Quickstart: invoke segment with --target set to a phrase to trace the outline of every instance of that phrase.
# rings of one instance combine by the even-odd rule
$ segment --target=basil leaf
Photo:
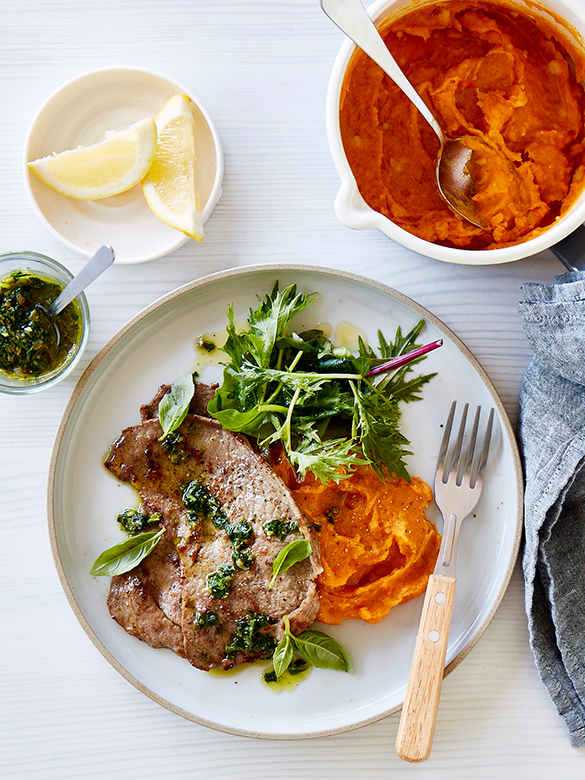
[[[160,423],[163,433],[159,440],[163,440],[167,435],[177,429],[184,420],[195,392],[195,387],[192,374],[188,373],[183,376],[174,382],[170,388],[160,401],[158,409]]]
[[[132,536],[120,543],[106,550],[99,555],[90,570],[90,574],[97,576],[112,576],[124,573],[138,565],[154,548],[164,533],[164,527],[158,531],[146,532]]]
[[[323,632],[309,629],[294,638],[296,648],[314,667],[345,671],[351,674],[354,670],[353,663],[346,649],[338,642]]]
[[[277,678],[281,677],[288,668],[293,658],[294,651],[294,647],[290,637],[287,635],[277,646],[274,652],[272,660],[274,671],[277,677]]]
[[[278,575],[290,569],[294,564],[303,560],[310,556],[312,552],[312,548],[309,542],[305,539],[297,539],[286,545],[278,554],[273,563],[273,575],[269,587],[271,590]]]

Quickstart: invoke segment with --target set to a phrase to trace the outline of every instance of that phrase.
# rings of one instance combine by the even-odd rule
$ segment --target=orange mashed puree
[[[557,28],[515,5],[475,0],[452,1],[423,6],[383,23],[380,30],[393,56],[434,114],[448,137],[474,136],[478,151],[472,162],[479,174],[474,199],[485,231],[470,224],[450,210],[438,194],[434,170],[440,143],[432,129],[398,88],[369,57],[358,50],[350,62],[343,85],[340,106],[341,133],[346,155],[359,189],[367,204],[406,230],[430,242],[469,249],[497,248],[522,242],[540,234],[576,201],[585,183],[583,114],[585,105],[584,90],[580,84],[584,71],[584,54],[560,34]]]
[[[423,594],[435,564],[440,544],[440,537],[435,528],[425,517],[424,510],[432,500],[432,491],[425,482],[414,476],[409,483],[403,480],[382,482],[370,467],[361,467],[339,483],[322,484],[309,474],[303,482],[297,482],[293,472],[286,460],[282,459],[274,466],[291,490],[297,504],[309,523],[318,533],[323,571],[318,577],[317,586],[320,599],[320,609],[317,620],[330,625],[339,625],[344,619],[359,618],[370,623],[377,623],[388,615],[392,607]]]

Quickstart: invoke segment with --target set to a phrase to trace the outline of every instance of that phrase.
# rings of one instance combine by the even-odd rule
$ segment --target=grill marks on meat
[[[262,650],[246,648],[226,654],[226,646],[232,644],[239,620],[249,617],[250,610],[268,617],[269,625],[259,630],[279,642],[283,632],[283,615],[289,615],[293,633],[299,633],[312,623],[318,611],[318,599],[315,580],[320,570],[318,547],[288,489],[261,456],[239,435],[223,430],[215,420],[190,412],[180,428],[181,445],[188,456],[183,462],[172,464],[158,439],[162,433],[158,420],[145,418],[159,404],[156,399],[141,409],[143,421],[138,425],[125,429],[114,445],[105,465],[120,480],[134,485],[139,491],[143,505],[149,512],[159,512],[166,533],[152,553],[130,572],[113,578],[108,603],[111,614],[126,630],[154,647],[169,647],[200,669],[229,668],[267,655]],[[245,519],[253,529],[248,548],[255,558],[249,569],[237,569],[232,558],[233,546],[224,528],[219,528],[207,517],[194,524],[182,502],[182,485],[198,479],[220,503],[228,526]],[[274,518],[298,523],[300,535],[310,539],[314,551],[312,557],[296,564],[277,578],[273,588],[269,589],[274,558],[294,534],[282,541],[265,533],[263,523]],[[207,577],[225,564],[236,568],[231,589],[226,598],[216,598],[209,592]],[[205,627],[197,624],[197,615],[216,615],[219,624]]]

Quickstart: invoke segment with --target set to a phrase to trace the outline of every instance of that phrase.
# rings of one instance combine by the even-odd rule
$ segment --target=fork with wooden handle
[[[488,455],[495,410],[490,410],[487,424],[481,442],[478,435],[481,407],[477,407],[465,450],[463,448],[469,405],[465,403],[457,436],[453,448],[449,448],[456,408],[454,400],[449,413],[439,453],[435,478],[435,501],[444,519],[442,542],[434,572],[429,578],[400,722],[396,740],[396,751],[399,757],[410,762],[426,761],[431,752],[442,682],[456,587],[456,557],[458,538],[462,522],[473,511],[480,497]]]

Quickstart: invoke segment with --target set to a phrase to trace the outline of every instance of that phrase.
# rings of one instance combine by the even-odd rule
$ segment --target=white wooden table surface
[[[0,21],[0,252],[23,248],[49,254],[76,272],[85,260],[62,247],[38,222],[24,194],[21,157],[26,130],[41,102],[62,83],[85,71],[108,65],[139,66],[165,73],[191,88],[214,118],[224,144],[226,163],[223,197],[206,227],[204,244],[189,243],[170,257],[138,266],[115,266],[87,292],[93,318],[90,342],[81,367],[57,387],[30,397],[0,397],[0,776],[4,778],[211,778],[247,780],[266,778],[428,778],[566,780],[585,777],[585,749],[571,748],[563,725],[540,683],[528,644],[521,573],[518,566],[503,603],[479,644],[444,683],[433,754],[424,765],[403,764],[393,752],[398,716],[343,735],[306,741],[264,742],[222,734],[179,718],[139,693],[104,660],[76,621],[58,581],[49,546],[45,510],[46,477],[53,440],[64,407],[83,368],[112,334],[140,309],[173,288],[208,273],[258,262],[309,262],[358,272],[394,287],[429,308],[461,337],[491,376],[515,425],[521,381],[531,355],[517,312],[523,281],[548,281],[563,270],[549,252],[507,266],[469,267],[443,264],[411,253],[374,232],[351,232],[336,221],[332,206],[338,183],[326,140],[324,107],[328,76],[343,37],[321,11],[316,0],[143,0],[1,0]]]

